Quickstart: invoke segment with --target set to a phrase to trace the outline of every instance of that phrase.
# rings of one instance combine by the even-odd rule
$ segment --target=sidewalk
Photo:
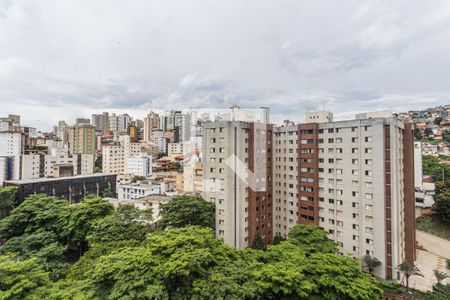
[[[413,288],[424,291],[432,291],[432,285],[436,283],[433,270],[436,269],[445,272],[450,276],[450,270],[446,269],[446,259],[450,257],[450,241],[445,240],[436,236],[417,230],[416,231],[416,237],[418,245],[422,246],[424,250],[417,249],[417,256],[416,265],[425,277],[416,276],[410,277],[410,286]],[[449,278],[444,283],[450,283]]]

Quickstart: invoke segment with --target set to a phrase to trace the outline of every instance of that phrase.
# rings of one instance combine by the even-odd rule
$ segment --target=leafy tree
[[[132,180],[134,182],[141,181],[147,179],[143,176],[134,176]]]
[[[426,129],[425,127],[424,134],[426,138],[427,138],[432,135],[433,135],[433,132],[431,128],[427,127]]]
[[[435,278],[437,279],[438,283],[436,284],[441,285],[442,285],[442,283],[446,278],[450,278],[449,277],[446,273],[435,269],[436,270],[433,270]]]
[[[50,277],[55,280],[64,276],[69,265],[65,261],[65,254],[67,247],[59,242],[57,236],[52,232],[48,232],[40,230],[37,232],[23,235],[18,237],[14,237],[10,239],[0,248],[2,253],[16,256],[19,259],[23,259],[36,258],[42,268],[46,271],[50,272]]]
[[[101,196],[105,198],[113,198],[115,197],[115,193],[109,188],[107,188],[102,191]]]
[[[136,208],[132,205],[125,205],[120,207],[113,213],[103,218],[97,219],[93,224],[87,237],[87,239],[90,244],[95,243],[110,242],[130,240],[138,240],[143,241],[149,231],[149,226],[145,223],[151,220],[151,210],[142,211]]]
[[[114,207],[107,201],[99,197],[88,195],[80,204],[72,205],[68,224],[68,235],[70,240],[78,242],[81,255],[87,247],[86,237],[97,220],[98,220],[112,214],[114,211]]]
[[[80,275],[77,280],[86,283],[85,291],[92,294],[92,298],[109,299],[284,299],[374,299],[381,297],[381,290],[376,286],[374,278],[360,271],[358,262],[352,258],[329,253],[312,253],[307,257],[302,248],[288,240],[270,248],[266,251],[250,249],[238,250],[225,245],[221,240],[214,238],[212,229],[191,226],[183,228],[172,227],[164,231],[149,234],[144,245],[126,246],[99,257],[87,268],[78,268]]]
[[[450,178],[450,165],[443,163],[442,162],[442,158],[428,155],[423,155],[422,160],[423,172],[425,175],[429,175],[434,177],[437,182],[442,181],[443,179],[443,173],[446,178]]]
[[[117,207],[116,211],[119,218],[124,221],[128,222],[137,221],[135,220],[144,221],[152,221],[153,217],[151,208],[144,209],[140,209],[136,208],[133,204],[127,204],[125,205],[121,205]]]
[[[318,252],[325,253],[337,253],[337,248],[336,244],[327,237],[327,233],[323,230],[313,224],[304,225],[298,224],[291,229],[288,234],[288,241],[297,245],[303,249],[307,253],[314,253]]]
[[[375,257],[373,257],[369,255],[364,255],[366,256],[363,256],[362,260],[364,264],[367,268],[370,274],[373,275],[374,269],[381,265],[381,262]]]
[[[185,227],[189,225],[195,225],[213,228],[215,227],[215,204],[206,201],[200,197],[194,196],[177,196],[167,203],[162,205],[161,206],[161,220],[158,222],[163,229],[169,226],[176,227]]]
[[[420,128],[419,128],[415,126],[414,129],[414,136],[416,140],[421,141],[423,138],[422,132],[421,132]]]
[[[17,300],[38,299],[35,294],[41,292],[52,285],[48,273],[41,269],[37,259],[35,258],[17,261],[9,256],[0,256],[0,299],[9,300]]]
[[[434,198],[435,202],[434,210],[439,214],[444,221],[450,221],[450,190],[439,194],[436,194]]]
[[[311,278],[313,282],[316,286],[313,293],[311,293],[312,296],[307,299],[380,299],[382,291],[377,286],[377,280],[372,276],[360,271],[360,263],[349,256],[344,256],[328,253],[316,253],[301,262],[305,268],[305,274],[307,278]]]
[[[72,265],[67,274],[67,279],[70,281],[85,280],[86,278],[85,274],[92,271],[97,263],[99,258],[102,256],[108,255],[123,248],[139,247],[143,246],[143,242],[135,240],[127,240],[123,241],[105,242],[90,244],[88,251],[83,254],[76,263]]]
[[[3,218],[7,216],[10,212],[16,205],[15,196],[16,191],[17,193],[17,187],[11,186],[0,186],[0,218]]]
[[[433,121],[434,124],[439,126],[441,123],[443,119],[442,117],[436,117]]]
[[[418,268],[413,264],[405,260],[396,268],[401,272],[402,272],[406,281],[406,287],[409,288],[409,278],[412,276],[419,276],[424,277]]]
[[[436,185],[434,199],[435,202],[434,207],[434,211],[445,221],[450,221],[450,180],[446,180],[446,181],[437,182]]]
[[[253,249],[264,250],[266,249],[266,245],[264,241],[260,232],[258,231],[257,231],[251,245],[252,250]]]
[[[94,169],[94,173],[101,173],[102,171],[102,160],[103,162],[102,158],[102,154],[99,154],[95,160]]]
[[[66,223],[70,213],[69,203],[67,201],[41,194],[33,194],[26,198],[24,202],[14,209],[10,215],[0,221],[0,236],[6,239],[36,232],[40,230],[48,232],[52,232],[59,238],[65,237],[67,232],[66,227]]]
[[[284,237],[277,233],[274,237],[272,244],[275,245],[276,245],[286,240]]]

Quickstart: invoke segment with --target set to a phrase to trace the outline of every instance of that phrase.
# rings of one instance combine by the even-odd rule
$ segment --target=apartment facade
[[[136,142],[132,142],[129,135],[122,135],[118,137],[118,141],[112,144],[102,146],[102,168],[103,172],[111,174],[121,174],[127,171],[128,160],[133,157],[137,157],[139,156],[148,150],[147,144]]]
[[[382,261],[382,267],[376,269],[376,275],[388,279],[397,279],[396,266],[405,259],[415,261],[414,184],[414,161],[413,140],[411,124],[405,124],[387,113],[365,114],[357,115],[355,120],[333,122],[332,115],[324,111],[306,114],[308,123],[296,124],[287,121],[281,126],[263,125],[252,122],[215,122],[205,124],[204,153],[204,199],[216,202],[216,234],[228,244],[240,248],[249,246],[258,231],[269,245],[276,234],[286,236],[293,225],[314,223],[328,232],[330,238],[337,242],[340,253],[360,257],[369,254]]]
[[[132,174],[136,176],[141,176],[147,179],[149,179],[152,175],[152,157],[147,155],[138,155],[140,156],[135,156],[128,158],[126,167],[126,171],[128,174]]]
[[[97,138],[96,137],[96,130],[95,126],[89,124],[81,123],[69,128],[69,150],[71,154],[88,154],[95,155]]]
[[[156,113],[152,111],[144,118],[144,141],[148,142],[152,141],[152,132],[160,129],[160,123],[161,123],[159,114]]]

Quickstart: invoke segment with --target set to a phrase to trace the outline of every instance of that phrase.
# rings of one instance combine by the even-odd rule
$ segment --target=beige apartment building
[[[405,124],[387,112],[360,114],[353,120],[334,121],[331,112],[307,113],[306,123],[297,124],[287,121],[281,126],[234,121],[221,121],[206,124],[204,133],[203,192],[205,199],[216,203],[216,234],[228,244],[240,248],[249,246],[257,231],[261,233],[266,243],[270,244],[276,233],[285,236],[294,225],[300,223],[314,223],[328,232],[330,238],[337,242],[340,253],[360,257],[369,254],[382,261],[382,266],[376,269],[376,275],[388,279],[398,279],[396,268],[404,259],[415,261],[414,184],[413,138],[411,124]]]
[[[96,128],[92,125],[83,123],[79,123],[69,129],[69,150],[70,154],[88,154],[95,155],[97,138],[96,137]]]

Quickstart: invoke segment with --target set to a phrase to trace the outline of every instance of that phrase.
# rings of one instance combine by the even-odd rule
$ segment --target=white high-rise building
[[[41,162],[40,155],[22,155],[21,158],[21,179],[27,180],[30,179],[36,179],[40,178],[41,170]]]
[[[128,174],[132,174],[136,176],[140,176],[145,178],[147,179],[151,178],[152,174],[152,157],[147,155],[140,155],[138,156],[134,156],[130,158],[128,158],[126,171]]]
[[[19,155],[23,153],[24,145],[23,146],[24,141],[23,140],[22,133],[19,132],[5,131],[4,132],[0,132],[0,156],[6,156]]]

